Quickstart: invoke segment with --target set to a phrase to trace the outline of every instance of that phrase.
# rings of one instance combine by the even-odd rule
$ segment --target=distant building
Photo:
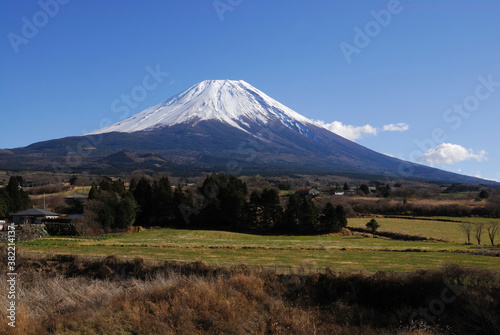
[[[334,194],[340,196],[344,195],[344,191],[335,191]]]
[[[60,214],[52,212],[43,209],[39,209],[33,208],[35,209],[30,209],[20,212],[13,214],[13,220],[14,224],[41,224],[43,220],[48,219],[55,219],[59,218]]]
[[[295,192],[295,195],[302,196],[315,196],[320,194],[320,193],[317,189],[311,188],[307,188],[309,189],[300,189]]]

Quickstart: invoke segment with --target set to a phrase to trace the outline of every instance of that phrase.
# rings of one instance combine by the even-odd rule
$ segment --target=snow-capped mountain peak
[[[298,131],[302,133],[307,132],[305,126],[314,122],[290,109],[244,81],[226,80],[206,80],[195,85],[175,96],[157,105],[147,109],[126,119],[91,133],[96,134],[114,132],[121,132],[130,133],[140,131],[146,131],[185,123],[193,126],[202,121],[213,120],[222,122],[246,132],[256,126],[264,126],[278,121],[287,127]]]

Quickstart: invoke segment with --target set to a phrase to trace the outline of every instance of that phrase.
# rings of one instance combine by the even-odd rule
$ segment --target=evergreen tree
[[[132,178],[129,184],[129,191],[134,192],[135,189],[137,185],[137,180],[134,178]]]
[[[261,217],[262,213],[261,202],[261,198],[257,191],[253,190],[250,196],[250,199],[247,206],[247,219],[246,228],[255,228],[259,226],[260,224]]]
[[[9,182],[6,188],[7,194],[8,195],[7,200],[8,212],[13,213],[21,211],[32,207],[31,202],[28,195],[25,191],[20,189],[20,184],[22,181],[22,177],[11,176]]]
[[[321,229],[322,230],[326,232],[333,232],[338,231],[339,224],[335,207],[329,202],[327,202],[327,203],[322,211],[322,213],[320,217]]]
[[[94,201],[92,205],[92,210],[96,213],[97,217],[97,221],[101,224],[104,229],[115,228],[116,211],[116,207],[118,203],[118,200],[115,194],[110,192],[101,192],[98,197]]]
[[[373,235],[373,237],[380,226],[380,224],[375,220],[377,219],[371,219],[366,225],[366,226],[372,233]]]
[[[342,205],[338,205],[334,207],[329,201],[325,206],[325,207],[322,211],[320,218],[321,227],[320,230],[327,232],[339,232],[342,228],[347,226],[347,221],[345,209]]]
[[[114,224],[112,228],[123,229],[127,229],[135,223],[136,213],[136,205],[135,201],[133,197],[129,192],[116,204],[116,211]]]
[[[99,190],[95,183],[92,183],[92,185],[88,195],[88,200],[92,200],[97,198],[99,194]]]
[[[283,218],[281,226],[281,231],[288,233],[297,233],[299,229],[299,207],[302,201],[301,197],[297,196],[293,194],[289,196],[287,206],[283,214]]]
[[[347,215],[345,210],[343,206],[341,205],[337,205],[335,208],[336,216],[338,222],[339,228],[340,231],[343,228],[347,227]]]
[[[264,189],[260,197],[260,203],[262,207],[262,215],[261,222],[262,228],[267,229],[271,229],[280,225],[280,222],[283,214],[283,210],[280,204],[280,198],[278,192],[274,189]]]
[[[146,226],[151,226],[152,224],[153,209],[152,205],[152,188],[148,181],[144,178],[141,178],[133,192],[133,195],[137,204],[137,214],[136,221],[139,225]]]
[[[274,228],[278,228],[281,224],[281,219],[283,215],[283,210],[280,204],[280,200],[278,192],[273,189],[264,189],[260,195],[254,190],[250,196],[250,200],[248,204],[247,218],[248,222],[247,227],[251,227],[263,230],[270,230]]]
[[[158,181],[154,181],[152,188],[153,195],[152,196],[153,220],[155,225],[164,227],[167,226],[172,218],[173,212],[173,200],[172,189],[168,177],[163,177]]]
[[[111,178],[109,177],[103,177],[103,179],[99,185],[100,190],[103,191],[109,192],[113,191],[113,182]]]
[[[117,180],[112,182],[111,187],[111,191],[115,192],[116,193],[121,197],[124,196],[127,191],[125,186],[122,180],[120,179]]]
[[[205,197],[208,203],[195,218],[194,222],[198,225],[205,227],[216,227],[233,229],[240,227],[245,218],[247,189],[246,184],[234,176],[225,174],[213,174],[207,177],[199,190]]]
[[[315,233],[318,229],[318,216],[317,209],[312,200],[307,197],[303,197],[301,206],[300,207],[299,223],[301,231],[307,233]]]
[[[172,224],[177,227],[185,227],[187,224],[186,219],[184,218],[182,209],[183,207],[188,208],[193,208],[192,200],[189,195],[183,192],[181,184],[178,184],[173,193],[173,206],[172,210],[173,214],[173,219]]]

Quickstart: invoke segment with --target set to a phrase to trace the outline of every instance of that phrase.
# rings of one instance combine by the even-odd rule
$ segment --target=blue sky
[[[137,1],[56,0],[24,1],[0,2],[0,86],[1,116],[0,148],[13,148],[44,140],[83,134],[146,109],[203,80],[210,79],[242,79],[294,110],[359,143],[380,152],[455,172],[500,180],[500,40],[498,36],[500,29],[500,1],[409,1],[229,0]],[[127,106],[122,98],[127,95],[132,97]]]

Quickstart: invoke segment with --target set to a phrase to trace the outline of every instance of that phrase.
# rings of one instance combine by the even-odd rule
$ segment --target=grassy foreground
[[[486,256],[484,254],[500,252],[499,248],[484,246],[467,246],[463,244],[451,242],[409,241],[367,237],[362,235],[352,236],[279,236],[246,234],[217,231],[170,229],[156,229],[120,236],[110,236],[99,238],[62,238],[52,237],[20,244],[20,249],[26,252],[104,256],[115,255],[132,258],[137,257],[191,262],[200,261],[212,264],[241,264],[277,267],[296,267],[323,268],[330,267],[335,270],[364,270],[368,271],[387,270],[406,272],[418,269],[436,269],[448,262],[469,266],[500,270],[500,261],[498,257]],[[458,239],[460,232],[458,223],[452,222],[394,219],[380,219],[381,229],[440,239],[447,237],[453,240]],[[349,219],[349,226],[361,226],[367,219]]]

